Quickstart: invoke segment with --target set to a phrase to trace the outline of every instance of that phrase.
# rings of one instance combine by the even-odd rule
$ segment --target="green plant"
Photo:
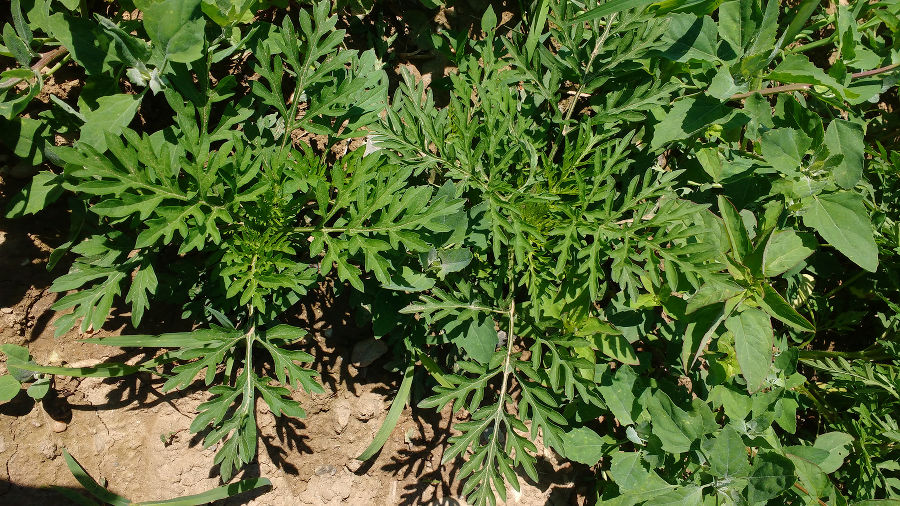
[[[89,506],[100,504],[110,504],[116,506],[136,505],[151,506],[167,505],[192,506],[212,503],[212,502],[237,496],[241,494],[272,485],[270,481],[264,478],[245,479],[228,485],[220,486],[202,493],[160,501],[140,502],[133,502],[124,497],[112,492],[92,478],[80,464],[64,448],[63,453],[68,468],[76,479],[99,503],[67,489],[60,487],[52,487],[59,493],[77,504]]]
[[[99,330],[115,305],[128,305],[136,329],[154,299],[179,303],[192,332],[86,339],[103,345],[165,349],[140,366],[110,364],[76,370],[27,364],[31,373],[114,376],[149,370],[165,377],[164,391],[185,387],[202,378],[211,393],[191,427],[208,447],[221,441],[216,460],[226,481],[256,454],[255,404],[260,397],[276,415],[304,416],[290,389],[320,391],[306,353],[295,348],[307,330],[280,323],[281,317],[327,276],[348,290],[376,337],[392,343],[402,383],[384,425],[360,459],[370,459],[385,442],[407,401],[438,410],[450,405],[458,419],[444,462],[458,461],[463,494],[475,504],[494,504],[525,475],[537,481],[538,444],[596,470],[595,500],[617,503],[832,503],[897,497],[898,315],[897,125],[876,103],[896,90],[900,3],[853,1],[831,9],[809,0],[789,8],[774,0],[688,1],[613,0],[583,3],[543,0],[522,6],[521,19],[500,27],[493,7],[485,10],[478,34],[448,33],[435,43],[455,69],[431,88],[405,72],[392,98],[376,52],[348,50],[326,3],[285,15],[280,25],[250,20],[259,2],[161,0],[135,2],[144,11],[140,23],[108,20],[71,25],[98,35],[104,64],[72,52],[89,75],[115,75],[163,96],[173,118],[159,131],[140,131],[131,120],[148,93],[101,95],[97,104],[127,111],[69,146],[43,149],[64,172],[42,172],[9,208],[12,216],[35,212],[66,191],[79,200],[76,233],[50,261],[70,250],[75,262],[51,287],[59,292],[57,332]],[[67,35],[57,27],[45,0],[36,0],[28,19],[63,42]],[[251,60],[255,79],[243,80],[223,65],[237,57]],[[419,365],[433,378],[431,394],[419,399],[413,384]],[[9,371],[23,370],[28,355],[6,347]],[[316,151],[299,137],[319,135],[326,149]],[[348,139],[366,136],[365,148],[350,150]]]

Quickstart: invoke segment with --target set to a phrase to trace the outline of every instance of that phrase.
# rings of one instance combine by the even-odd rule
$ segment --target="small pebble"
[[[0,313],[5,314],[11,314],[13,313],[13,309],[9,307],[2,307],[4,308],[0,308]]]
[[[64,422],[60,421],[54,421],[51,428],[54,432],[59,433],[64,432],[67,428],[68,424]]]

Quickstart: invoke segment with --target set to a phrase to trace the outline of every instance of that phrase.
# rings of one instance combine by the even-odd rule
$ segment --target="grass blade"
[[[412,383],[414,367],[412,363],[407,367],[397,395],[394,400],[384,422],[372,442],[356,460],[366,461],[380,451],[394,429],[405,406],[408,400]]]

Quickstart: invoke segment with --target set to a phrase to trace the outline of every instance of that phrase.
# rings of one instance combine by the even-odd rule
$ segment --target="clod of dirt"
[[[357,409],[356,418],[362,421],[366,421],[376,417],[384,410],[382,397],[371,392],[366,392],[357,400]]]
[[[354,345],[351,356],[351,361],[356,367],[360,368],[369,366],[376,360],[386,353],[388,349],[386,344],[383,341],[372,338],[370,338],[359,342]]]
[[[64,422],[60,421],[54,421],[51,427],[54,433],[59,433],[63,432],[68,428],[68,424]]]
[[[41,456],[48,460],[52,460],[57,457],[63,455],[60,449],[56,443],[51,441],[45,441],[41,445],[39,449]]]
[[[332,407],[335,414],[336,424],[335,431],[340,434],[348,425],[352,410],[348,401],[343,400],[338,402]]]
[[[325,465],[318,467],[315,471],[315,476],[333,476],[337,473],[337,469],[335,466],[328,464],[330,465]]]

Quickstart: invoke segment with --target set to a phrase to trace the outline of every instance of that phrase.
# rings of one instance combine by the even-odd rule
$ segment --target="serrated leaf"
[[[54,201],[63,193],[62,183],[62,177],[49,171],[41,171],[35,175],[29,185],[11,199],[6,211],[6,218],[20,217],[29,214],[33,214],[41,210]]]
[[[726,123],[735,111],[717,99],[703,95],[679,99],[655,127],[651,147],[657,149],[672,142],[688,139],[712,125]]]
[[[151,263],[137,270],[132,280],[132,283],[126,296],[126,301],[132,304],[132,322],[134,327],[138,327],[140,323],[145,310],[149,307],[149,295],[155,294],[158,282],[155,272]]]

